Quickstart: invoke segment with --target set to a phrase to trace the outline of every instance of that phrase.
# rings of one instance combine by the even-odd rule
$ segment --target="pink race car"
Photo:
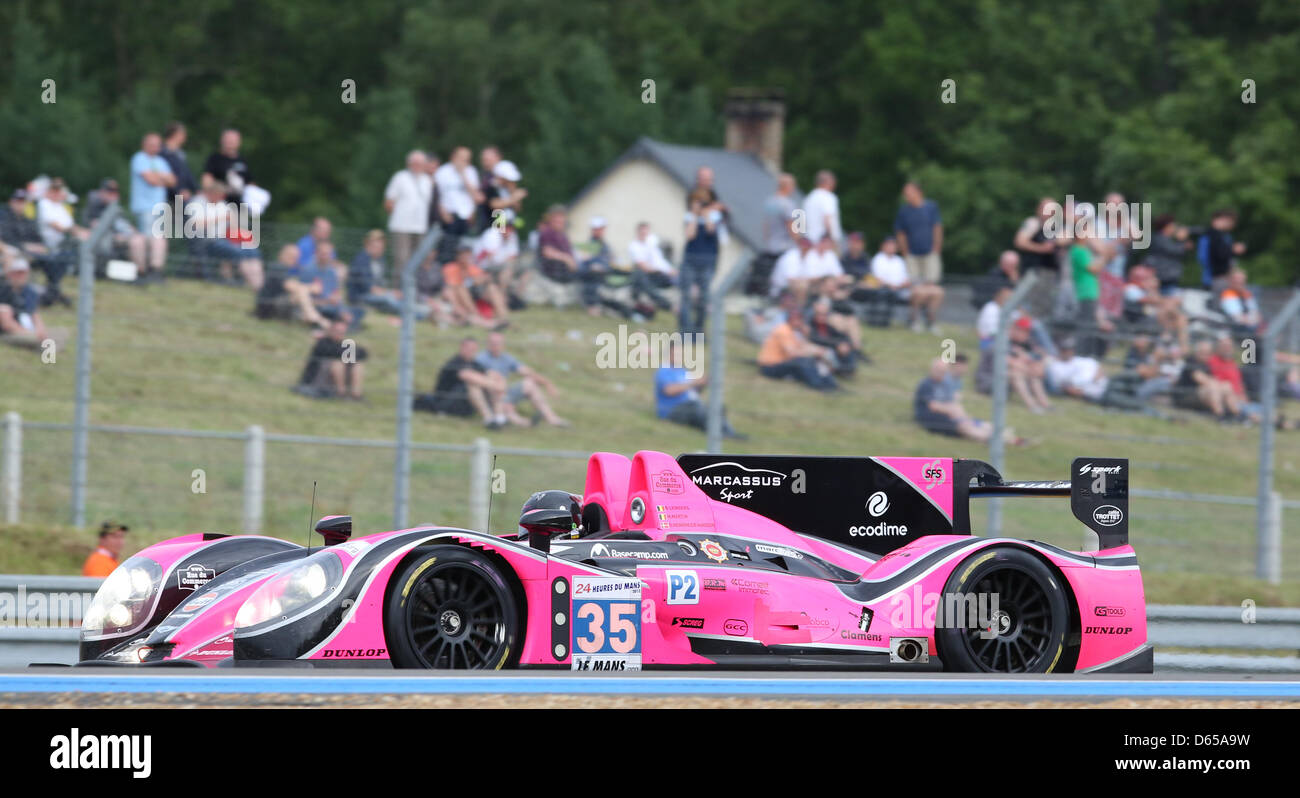
[[[350,516],[325,517],[316,526],[326,545],[312,549],[269,537],[196,534],[163,541],[128,559],[105,581],[85,617],[79,664],[230,666],[280,664],[449,669],[550,668],[603,671],[690,667],[856,669],[886,667],[977,672],[1152,672],[1143,589],[1135,552],[1127,543],[1128,463],[1123,459],[1077,458],[1068,481],[1008,482],[983,461],[945,458],[670,455],[644,450],[633,458],[597,452],[589,460],[584,496],[545,490],[527,500],[516,531],[502,535],[428,525],[352,539]],[[1067,496],[1094,549],[1077,553],[1035,541],[971,536],[969,502],[975,496]]]

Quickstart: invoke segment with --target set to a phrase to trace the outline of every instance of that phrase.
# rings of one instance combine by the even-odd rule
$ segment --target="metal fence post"
[[[490,441],[484,437],[479,437],[474,440],[469,472],[469,488],[470,528],[477,531],[488,533],[491,472],[492,468],[492,454]]]
[[[1300,312],[1300,291],[1297,291],[1275,317],[1270,321],[1266,332],[1258,343],[1256,353],[1262,366],[1260,389],[1261,417],[1260,422],[1259,467],[1257,502],[1257,552],[1256,577],[1277,584],[1280,580],[1281,571],[1280,556],[1280,501],[1274,502],[1273,479],[1274,455],[1274,430],[1277,400],[1276,342],[1291,318]]]
[[[399,349],[397,407],[395,447],[393,529],[401,529],[407,526],[409,498],[411,423],[413,398],[414,346],[416,291],[416,271],[442,237],[441,228],[435,226],[422,239],[416,250],[403,266],[401,275],[402,297],[401,327]]]
[[[1000,310],[994,346],[992,433],[989,443],[990,451],[990,463],[1000,474],[1004,465],[1005,444],[1003,439],[1008,391],[1007,378],[1007,363],[1009,340],[1009,332],[1014,313],[1037,280],[1037,276],[1032,270],[1021,278],[1012,294]],[[986,536],[998,536],[1001,532],[1001,503],[999,498],[990,498],[989,504]]]
[[[5,523],[16,524],[20,521],[22,445],[22,430],[20,413],[10,411],[5,414],[5,428],[3,442],[3,498],[5,509]]]
[[[94,279],[94,253],[100,240],[109,233],[112,224],[121,208],[115,201],[105,208],[87,239],[80,242],[77,320],[77,348],[73,443],[73,462],[71,480],[72,522],[75,527],[84,527],[87,477],[88,437],[91,367],[91,328],[93,317]]]
[[[265,473],[265,431],[260,425],[252,425],[247,428],[247,436],[245,446],[243,495],[243,532],[248,533],[258,533],[262,531],[264,503]]]
[[[708,346],[710,361],[706,427],[707,451],[711,453],[721,453],[724,406],[725,338],[726,322],[724,308],[725,297],[736,283],[743,278],[750,268],[751,260],[742,256],[739,260],[712,289],[708,298],[709,315],[708,326]],[[688,342],[683,341],[684,348]]]

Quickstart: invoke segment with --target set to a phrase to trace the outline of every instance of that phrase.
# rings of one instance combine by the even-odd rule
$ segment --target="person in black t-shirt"
[[[348,322],[341,320],[333,320],[324,335],[316,341],[309,355],[298,384],[292,388],[294,392],[313,398],[344,398],[361,401],[364,375],[363,363],[368,357],[367,351],[347,338]]]
[[[503,406],[507,383],[501,374],[488,371],[476,361],[479,350],[478,341],[471,337],[462,339],[457,353],[440,370],[436,379],[433,393],[415,396],[414,409],[462,417],[468,417],[478,410],[488,429],[497,429],[506,425],[507,421]]]
[[[252,173],[240,153],[241,139],[239,131],[232,128],[222,131],[218,151],[211,153],[205,162],[202,178],[204,187],[213,182],[223,182],[228,188],[226,197],[228,202],[241,202],[245,186],[255,183]]]
[[[169,189],[170,201],[174,203],[174,197],[178,195],[182,197],[182,206],[190,201],[198,192],[198,185],[190,168],[183,148],[187,138],[187,130],[182,123],[174,121],[165,126],[163,136],[164,142],[161,156],[166,160],[176,179],[175,185]]]

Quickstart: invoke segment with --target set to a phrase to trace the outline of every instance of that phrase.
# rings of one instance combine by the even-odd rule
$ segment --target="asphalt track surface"
[[[0,706],[77,705],[257,706],[261,702],[283,705],[330,706],[392,706],[396,696],[424,706],[473,704],[475,699],[491,698],[491,706],[529,706],[535,698],[559,699],[562,706],[611,706],[634,698],[633,705],[727,700],[727,705],[746,706],[746,702],[847,705],[882,703],[897,705],[1068,705],[1072,706],[1222,704],[1300,708],[1300,677],[1264,675],[1062,675],[1009,677],[938,673],[890,674],[702,672],[650,672],[596,675],[559,671],[536,672],[434,673],[339,669],[231,671],[35,668],[0,671]]]

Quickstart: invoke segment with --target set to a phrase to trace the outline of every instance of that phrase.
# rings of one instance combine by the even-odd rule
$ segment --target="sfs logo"
[[[925,464],[922,470],[922,476],[926,483],[925,489],[929,491],[942,484],[946,481],[946,472],[942,465],[940,460],[935,460]]]
[[[866,504],[866,508],[869,514],[873,517],[879,517],[888,511],[890,504],[888,496],[884,491],[875,491],[869,498]]]

